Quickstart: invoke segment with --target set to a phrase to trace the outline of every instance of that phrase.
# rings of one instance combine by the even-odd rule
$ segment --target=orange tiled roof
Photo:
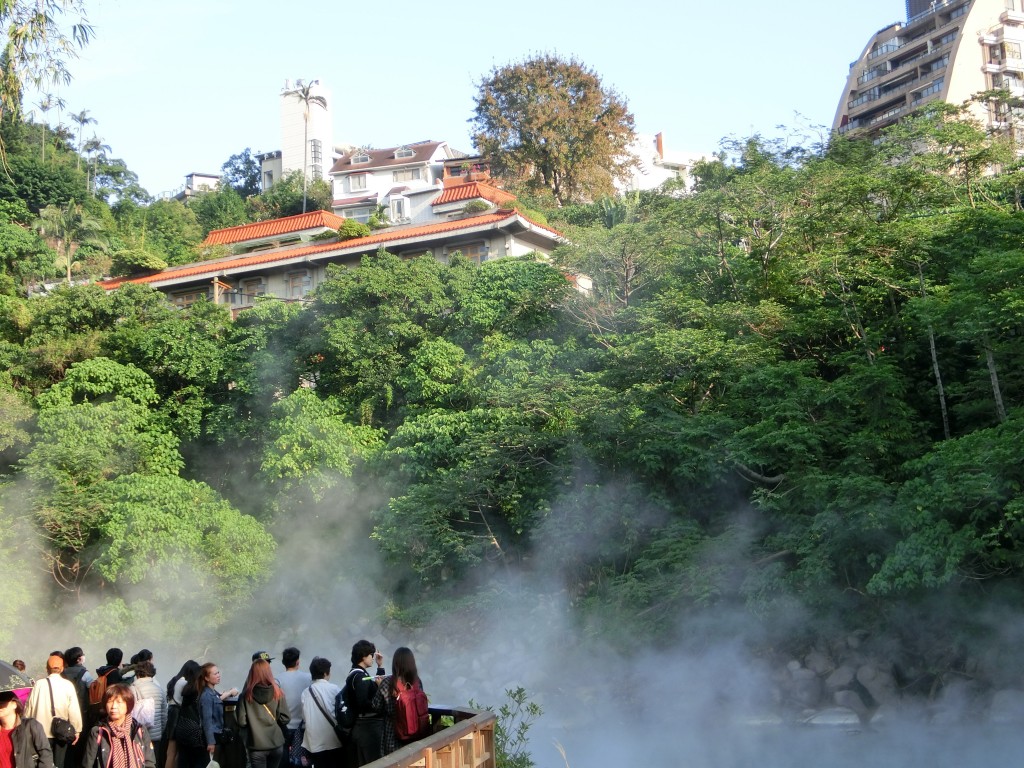
[[[223,245],[324,227],[335,230],[344,222],[343,218],[327,211],[319,210],[282,218],[211,231],[201,245]]]
[[[445,188],[443,192],[431,203],[435,206],[443,204],[482,198],[499,205],[504,205],[515,201],[516,197],[487,183],[477,182],[470,182]]]
[[[229,258],[198,262],[178,267],[171,267],[151,274],[133,278],[119,277],[97,283],[104,289],[111,290],[125,283],[152,283],[174,278],[191,277],[207,274],[221,274],[229,270],[337,251],[359,251],[371,246],[385,246],[391,242],[446,233],[491,224],[497,224],[518,216],[530,223],[536,229],[545,231],[558,238],[564,237],[558,231],[534,222],[513,209],[500,209],[494,213],[414,227],[397,228],[364,237],[344,241],[312,245],[303,245]]]

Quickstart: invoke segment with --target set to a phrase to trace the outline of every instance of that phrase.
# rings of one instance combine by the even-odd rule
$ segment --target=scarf
[[[132,718],[129,714],[119,727],[108,721],[108,727],[110,734],[110,757],[107,764],[107,768],[143,768],[142,762],[133,742],[132,736],[133,724]]]

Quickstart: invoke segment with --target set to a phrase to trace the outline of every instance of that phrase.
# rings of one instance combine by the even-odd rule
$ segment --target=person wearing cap
[[[282,661],[285,671],[279,676],[278,681],[288,703],[290,719],[285,734],[286,744],[280,768],[284,768],[288,765],[300,767],[302,763],[301,746],[305,728],[303,723],[302,694],[312,683],[310,672],[300,669],[300,650],[295,647],[288,647],[282,651]]]
[[[54,768],[50,744],[41,723],[33,718],[23,717],[23,706],[13,691],[1,691],[0,696],[0,765],[9,766],[13,768]]]
[[[263,661],[270,662],[274,660],[267,651],[258,651],[253,654],[251,661],[254,662],[259,661]]]
[[[25,711],[27,717],[37,720],[42,725],[52,751],[54,764],[59,768],[73,768],[69,765],[65,766],[65,758],[68,751],[66,744],[55,742],[51,729],[51,724],[54,717],[60,717],[70,721],[76,732],[76,737],[72,744],[76,744],[81,736],[83,721],[77,693],[74,684],[63,677],[64,663],[63,655],[51,654],[47,661],[47,676],[34,684]]]

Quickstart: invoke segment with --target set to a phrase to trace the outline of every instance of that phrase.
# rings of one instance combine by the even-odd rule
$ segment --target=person
[[[381,680],[372,702],[373,709],[382,715],[383,725],[380,747],[382,757],[413,741],[403,741],[398,738],[395,723],[396,701],[400,688],[417,687],[422,690],[423,686],[418,674],[415,658],[412,650],[406,647],[401,647],[396,650],[392,660],[392,673]]]
[[[131,687],[137,705],[132,717],[145,726],[152,742],[155,754],[161,754],[161,749],[159,743],[162,739],[167,717],[167,702],[164,690],[155,678],[156,670],[151,660],[135,661],[135,675]]]
[[[62,676],[73,684],[78,695],[79,707],[83,717],[83,730],[85,726],[89,707],[89,685],[94,678],[84,665],[85,654],[81,647],[75,646],[67,649],[64,653],[65,666]],[[72,766],[80,765],[84,751],[84,739],[81,739],[68,749],[65,760]]]
[[[25,710],[27,717],[37,720],[43,727],[45,734],[49,741],[54,763],[58,768],[65,768],[68,745],[54,740],[51,725],[54,717],[59,717],[69,721],[77,732],[72,744],[76,744],[81,736],[83,721],[76,690],[73,684],[61,676],[65,666],[63,656],[59,654],[51,654],[48,658],[46,666],[47,676],[34,684]]]
[[[35,719],[23,716],[24,712],[22,703],[13,691],[1,691],[0,696],[0,766],[10,766],[10,768],[54,768],[50,744],[43,727],[41,723]]]
[[[182,666],[178,674],[171,678],[167,685],[166,695],[169,705],[180,705],[182,702],[182,696],[184,689],[188,683],[195,680],[201,670],[201,666],[196,660],[188,660]]]
[[[155,756],[146,728],[132,718],[135,700],[130,687],[121,683],[115,683],[106,687],[101,704],[104,714],[99,722],[90,731],[81,768],[155,768]]]
[[[123,682],[121,670],[120,666],[123,659],[123,651],[118,648],[109,648],[105,654],[106,664],[96,669],[96,673],[97,677],[106,677],[106,682],[107,686]]]
[[[290,720],[286,696],[273,677],[269,661],[258,658],[253,661],[236,708],[236,720],[244,735],[250,768],[277,768],[284,750],[285,739],[282,729]]]
[[[302,746],[308,753],[312,768],[345,768],[345,753],[334,727],[335,723],[334,704],[342,689],[330,682],[331,661],[325,658],[314,657],[309,666],[311,685],[301,694],[302,714],[305,725]]]
[[[174,733],[180,708],[183,692],[188,683],[193,682],[201,671],[201,666],[194,660],[188,660],[182,666],[178,674],[169,680],[166,690],[166,698],[168,702],[167,714],[163,736],[157,745],[158,768],[176,768],[178,761],[177,745],[174,737]]]
[[[361,766],[376,760],[381,756],[380,747],[383,728],[383,719],[379,713],[372,708],[372,701],[386,672],[382,666],[383,656],[370,641],[363,639],[353,645],[351,655],[352,669],[345,681],[349,694],[345,700],[356,716],[352,731],[356,765]],[[376,664],[376,676],[370,676],[369,669]]]
[[[12,662],[12,666],[20,672],[26,672],[26,665],[24,661],[20,659],[14,659]]]
[[[286,669],[279,679],[279,684],[288,703],[290,717],[285,734],[285,747],[280,768],[285,768],[286,765],[301,766],[301,749],[304,730],[302,707],[302,694],[312,683],[311,673],[300,669],[300,650],[295,647],[287,647],[282,653],[282,662]]]
[[[195,680],[186,686],[182,695],[182,708],[194,704],[198,706],[205,747],[191,747],[178,744],[178,755],[184,758],[184,765],[179,758],[179,767],[184,768],[203,768],[211,759],[218,761],[218,747],[220,735],[224,730],[224,700],[238,695],[238,690],[234,688],[222,693],[217,691],[216,686],[221,682],[221,674],[216,664],[209,662],[202,666]]]

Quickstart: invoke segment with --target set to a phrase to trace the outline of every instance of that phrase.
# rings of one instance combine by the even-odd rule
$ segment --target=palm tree
[[[44,238],[48,239],[58,253],[58,264],[65,269],[68,286],[72,285],[72,270],[79,263],[74,261],[74,255],[80,245],[90,245],[105,251],[107,244],[107,240],[102,231],[103,226],[98,218],[84,210],[83,206],[72,200],[63,206],[48,206],[42,209],[34,227]]]
[[[99,158],[105,158],[105,153],[111,151],[111,147],[109,145],[102,143],[102,139],[94,134],[92,138],[84,144],[83,151],[90,155],[92,162],[92,174],[90,182],[88,167],[87,170],[87,189],[90,193],[94,192],[94,188]]]
[[[44,94],[36,105],[43,114],[42,127],[41,159],[45,161],[45,151],[47,131],[48,126],[46,116],[49,111],[55,107],[61,109],[67,104],[61,97],[56,97],[52,94]]]
[[[80,169],[81,155],[83,148],[84,127],[88,124],[96,124],[97,120],[89,116],[89,110],[84,110],[71,116],[72,121],[78,125],[78,156],[76,159],[76,169]]]
[[[308,128],[312,104],[327,110],[327,102],[325,97],[313,94],[312,90],[317,81],[306,83],[299,79],[296,83],[297,87],[289,93],[304,105],[304,154],[303,177],[303,214],[307,210],[308,159]]]

